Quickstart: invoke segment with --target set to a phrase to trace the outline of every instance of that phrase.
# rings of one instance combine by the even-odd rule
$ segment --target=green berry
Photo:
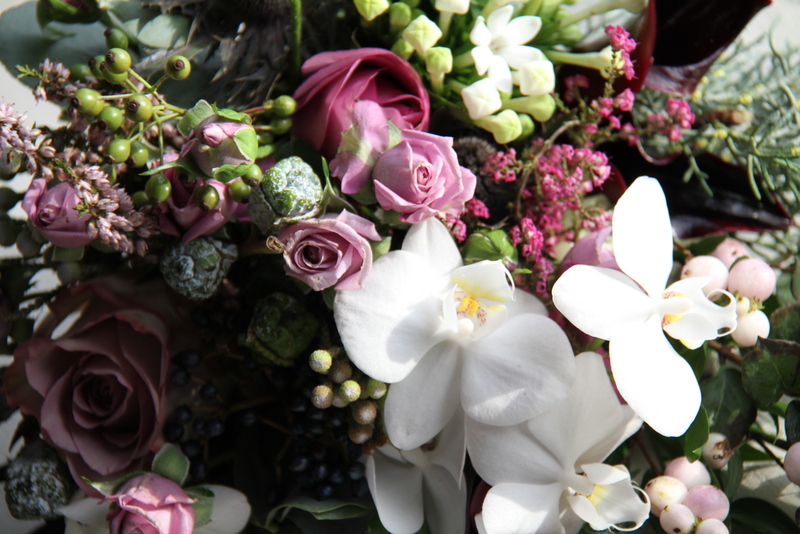
[[[278,118],[274,119],[270,122],[269,126],[272,132],[277,135],[282,135],[288,133],[292,126],[292,119],[288,117],[283,118]]]
[[[251,192],[251,187],[241,180],[235,180],[227,183],[228,190],[230,194],[234,201],[239,202],[244,202],[248,199]]]
[[[196,188],[196,198],[201,208],[207,211],[216,208],[219,203],[220,199],[218,191],[212,186],[207,185]]]
[[[104,32],[105,39],[106,43],[110,48],[114,48],[127,49],[129,45],[128,37],[124,32],[116,28],[107,28]]]
[[[272,144],[275,140],[275,136],[270,132],[262,130],[257,133],[258,141],[259,145],[267,145]]]
[[[80,112],[86,114],[91,114],[97,107],[97,102],[102,102],[100,99],[100,93],[95,90],[87,88],[81,88],[76,91],[70,102],[71,106]]]
[[[121,109],[114,106],[106,106],[97,117],[97,124],[100,129],[110,131],[115,131],[120,128],[125,119],[125,116]]]
[[[126,116],[132,121],[137,122],[142,122],[151,118],[153,114],[153,106],[151,101],[144,94],[136,94],[129,97],[125,107]]]
[[[166,74],[171,78],[177,80],[185,80],[191,73],[191,63],[185,56],[177,55],[167,59],[166,66]]]
[[[263,172],[259,166],[255,163],[250,165],[241,178],[247,184],[252,187],[253,187],[259,184],[263,178]]]
[[[151,203],[145,191],[141,190],[132,194],[131,197],[136,208],[140,208]]]
[[[110,83],[119,84],[123,84],[126,79],[127,81],[128,77],[127,72],[120,73],[116,73],[111,71],[108,67],[108,63],[104,60],[100,62],[99,69],[101,73],[102,78]]]
[[[171,184],[168,178],[163,174],[156,174],[149,178],[145,186],[145,193],[150,202],[157,203],[163,202],[168,199],[171,193]]]
[[[143,167],[147,162],[149,158],[149,151],[146,145],[139,141],[134,141],[131,146],[131,152],[127,162],[129,166],[134,168]]]
[[[130,157],[131,151],[131,142],[126,139],[115,139],[108,143],[105,149],[105,153],[108,159],[113,163],[121,163],[125,161]]]
[[[118,74],[126,73],[132,64],[132,59],[130,53],[121,48],[112,48],[105,54],[105,61],[107,69],[113,73]]]
[[[292,115],[296,110],[297,105],[295,99],[288,95],[283,95],[274,100],[272,108],[276,115],[280,117],[287,117]]]
[[[89,59],[87,63],[93,76],[98,79],[103,79],[102,72],[101,73],[100,67],[104,60],[105,59],[103,55],[99,55]]]
[[[86,81],[87,77],[92,76],[91,70],[87,64],[76,64],[70,67],[70,78],[74,81]]]

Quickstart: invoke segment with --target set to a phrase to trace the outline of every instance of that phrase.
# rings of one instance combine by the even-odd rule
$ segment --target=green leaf
[[[204,120],[214,115],[214,109],[209,103],[204,100],[199,100],[195,106],[188,110],[178,124],[178,130],[184,137],[188,137],[192,130],[200,124]]]
[[[251,128],[244,127],[235,132],[233,138],[236,145],[242,155],[249,160],[255,161],[258,155],[258,139],[255,130]]]
[[[688,460],[692,462],[700,458],[703,447],[708,440],[709,432],[709,420],[705,407],[701,406],[699,411],[694,421],[681,438],[683,445],[683,451]]]
[[[485,260],[495,261],[496,260],[504,260],[516,263],[518,259],[517,249],[512,243],[509,236],[505,231],[498,229],[494,230],[486,229],[481,229],[469,236],[464,244],[463,255],[465,262],[470,263]]]
[[[391,236],[387,236],[378,242],[374,241],[370,241],[371,246],[373,254],[373,261],[390,251],[391,247],[392,240]]]
[[[225,164],[213,170],[213,178],[221,182],[226,183],[244,174],[250,166],[252,164],[246,163],[240,164]]]
[[[677,351],[690,365],[697,379],[700,380],[704,370],[708,352],[708,344],[705,343],[696,349],[690,349],[678,341],[676,340],[670,340]]]
[[[79,261],[83,258],[85,247],[69,248],[65,248],[54,246],[53,248],[52,261],[61,262],[74,262]]]
[[[175,48],[183,46],[187,43],[189,32],[191,22],[189,18],[180,15],[170,14],[163,14],[157,16],[145,24],[138,33],[137,37],[141,44],[154,48],[166,49]]]
[[[368,516],[364,516],[353,518],[349,518],[333,521],[325,520],[321,520],[306,512],[294,508],[287,516],[286,524],[292,524],[297,526],[302,534],[347,534],[362,533],[367,530],[369,522]],[[283,534],[284,529],[282,527],[281,534]]]
[[[361,517],[369,514],[373,509],[370,502],[359,500],[353,500],[331,499],[320,501],[308,496],[298,496],[286,500],[271,510],[267,517],[266,524],[268,525],[274,521],[283,521],[290,512],[295,509],[310,513],[316,520],[337,520]]]
[[[788,440],[792,445],[800,440],[800,400],[794,399],[787,406],[785,417],[785,432]]]
[[[183,454],[178,447],[170,443],[166,443],[156,454],[153,460],[151,469],[155,473],[163,477],[171,480],[180,485],[184,483],[188,475],[190,462],[188,458]]]
[[[215,114],[228,120],[228,121],[250,123],[251,121],[250,116],[244,113],[239,112],[229,108],[219,108],[215,105],[213,105],[213,109]]]
[[[800,530],[795,522],[774,505],[766,501],[754,498],[743,498],[732,502],[729,517],[733,527],[732,532],[767,534],[797,534]]]
[[[797,301],[793,293],[793,275],[782,271],[777,278],[776,285],[775,295],[780,305],[785,305]]]
[[[206,488],[198,486],[184,489],[188,495],[197,500],[192,505],[195,511],[195,520],[194,527],[197,528],[206,524],[210,521],[213,508],[214,492]]]
[[[105,496],[109,496],[115,494],[116,490],[128,481],[138,476],[146,474],[144,471],[135,471],[126,474],[121,477],[111,481],[94,482],[85,477],[80,477],[84,482]]]
[[[763,451],[755,448],[748,444],[745,444],[737,450],[736,454],[740,455],[744,462],[765,461],[773,461],[773,458]]]
[[[795,341],[800,340],[800,302],[794,302],[785,305],[774,311],[770,316],[770,323],[771,329],[769,339],[777,339]]]
[[[727,235],[726,234],[722,234],[705,238],[700,241],[689,246],[689,250],[695,255],[709,255],[720,243],[726,239]]]
[[[795,393],[800,390],[800,374],[799,370],[800,360],[800,344],[788,341],[765,339],[759,339],[755,347],[744,356],[742,366],[743,386],[759,407],[766,407],[778,401],[785,391]]]
[[[721,370],[711,379],[701,384],[703,403],[708,413],[711,431],[724,434],[733,445],[739,444],[750,426],[756,420],[757,412],[755,404],[742,385],[742,375],[736,368],[726,368]]]
[[[268,145],[263,145],[258,147],[256,158],[258,160],[269,156],[273,154],[275,150],[275,146],[271,144],[266,144]]]
[[[793,296],[796,300],[800,300],[800,261],[796,261],[795,267],[792,273],[791,282],[791,288]]]
[[[723,488],[725,493],[729,500],[733,499],[739,487],[743,474],[743,459],[736,451],[730,458],[727,465],[727,469],[723,472],[722,477]]]

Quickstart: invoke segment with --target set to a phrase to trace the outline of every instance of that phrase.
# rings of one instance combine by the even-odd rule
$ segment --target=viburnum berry
[[[233,180],[227,184],[228,190],[230,194],[234,201],[239,202],[246,202],[250,195],[251,191],[251,187],[241,180]]]
[[[148,97],[142,94],[134,94],[129,97],[125,105],[125,113],[128,119],[134,122],[142,122],[151,118],[153,114],[153,107],[152,103]]]
[[[114,72],[108,68],[107,62],[104,60],[99,64],[99,69],[101,73],[102,78],[110,83],[117,84],[123,84],[128,78],[127,72],[118,73]]]
[[[127,49],[129,45],[129,41],[127,35],[122,30],[115,28],[107,28],[104,32],[105,41],[108,47],[111,48]]]
[[[272,104],[272,110],[278,117],[289,117],[295,113],[297,105],[293,97],[286,95],[282,95],[275,99]]]
[[[89,59],[87,63],[93,76],[98,79],[103,79],[102,73],[100,69],[101,64],[104,60],[104,55],[99,55]]]
[[[96,116],[102,111],[104,104],[100,97],[101,96],[99,92],[95,90],[87,88],[81,88],[76,91],[70,101],[71,106],[81,113],[91,116]]]
[[[128,165],[134,168],[143,167],[147,162],[149,158],[149,151],[146,145],[139,141],[133,141],[131,148],[131,153],[127,161]]]
[[[106,106],[97,117],[97,121],[96,123],[100,129],[113,132],[120,128],[125,119],[125,116],[121,109],[114,106]]]
[[[206,211],[216,208],[220,201],[219,193],[213,186],[205,185],[206,186],[201,186],[196,189],[196,198],[200,207]]]
[[[167,59],[166,64],[166,74],[171,78],[177,80],[185,80],[191,73],[191,62],[185,57],[181,55],[175,55]]]
[[[272,132],[277,135],[282,135],[288,133],[292,126],[292,119],[288,117],[284,118],[277,118],[272,120],[269,125]]]
[[[131,149],[131,142],[126,139],[114,139],[108,143],[105,149],[105,153],[108,159],[113,163],[121,163],[125,161],[130,157]]]
[[[242,180],[250,186],[253,187],[257,186],[263,179],[263,172],[259,166],[255,163],[250,165],[242,176]]]
[[[87,64],[80,63],[73,65],[69,68],[70,72],[70,78],[74,81],[86,81],[87,77],[92,76],[91,70]]]
[[[132,58],[129,52],[121,48],[112,48],[105,54],[105,60],[106,68],[113,73],[118,74],[126,73],[132,64]]]

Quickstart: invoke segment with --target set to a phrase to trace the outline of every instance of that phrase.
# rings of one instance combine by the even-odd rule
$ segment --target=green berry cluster
[[[292,116],[295,112],[297,108],[297,103],[290,95],[281,95],[274,99],[267,99],[262,106],[253,110],[254,114],[258,114],[255,127],[258,133],[259,145],[263,146],[273,147],[278,138],[289,134],[293,124]]]

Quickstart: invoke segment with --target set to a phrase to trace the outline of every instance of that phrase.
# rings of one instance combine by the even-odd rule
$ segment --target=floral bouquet
[[[561,0],[145,0],[36,0],[0,17],[0,33],[32,44],[0,51],[0,59],[32,84],[35,97],[62,105],[62,126],[37,128],[9,103],[0,102],[0,179],[16,181],[0,189],[0,244],[17,249],[0,262],[0,341],[13,358],[2,374],[3,419],[17,414],[12,457],[2,472],[9,511],[37,532],[137,534],[498,533],[570,534],[606,530],[696,534],[800,533],[796,516],[800,461],[800,269],[794,216],[800,211],[800,78],[795,50],[741,51],[735,37],[769,0],[602,0],[590,4]]]

